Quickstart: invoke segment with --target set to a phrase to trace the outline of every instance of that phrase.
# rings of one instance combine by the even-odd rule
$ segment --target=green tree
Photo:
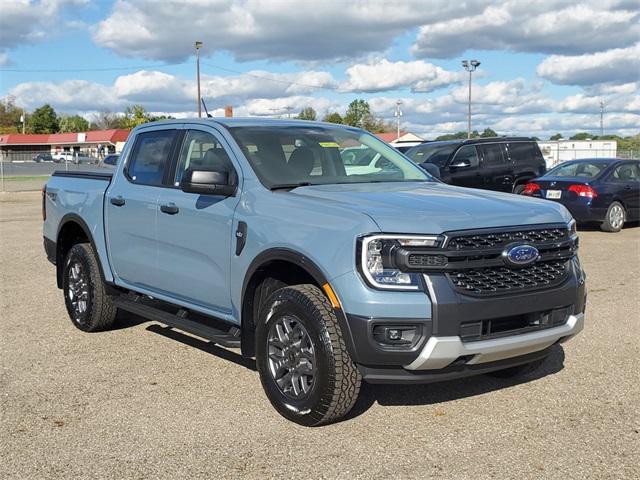
[[[27,125],[30,133],[57,133],[59,130],[59,124],[57,115],[54,109],[48,104],[46,104],[37,109],[29,116]]]
[[[558,133],[555,134],[549,137],[549,140],[553,141],[557,141],[562,139],[563,138],[562,134]]]
[[[86,132],[89,128],[89,123],[86,119],[79,115],[68,116],[66,115],[60,117],[59,122],[59,131],[63,133],[67,133]]]
[[[15,105],[14,97],[8,96],[1,100],[0,101],[0,133],[17,133],[22,131],[22,126],[21,117],[23,114],[23,110]]]
[[[303,108],[297,118],[301,120],[308,120],[315,121],[317,118],[317,112],[312,107],[308,106],[308,107]]]
[[[594,135],[587,132],[581,132],[577,133],[571,137],[570,136],[570,140],[581,140],[594,139],[595,137]]]
[[[339,124],[343,124],[343,117],[337,112],[330,112],[332,113],[328,113],[323,117],[322,121],[325,122]]]
[[[152,121],[142,105],[138,105],[129,106],[125,108],[124,115],[124,120],[123,122],[124,128],[128,128],[130,129],[142,124]]]
[[[364,127],[363,120],[371,115],[369,103],[362,99],[356,99],[350,103],[348,107],[345,115],[343,119],[343,123],[347,125],[360,127]]]
[[[453,134],[447,134],[439,136],[435,139],[436,141],[449,140],[458,140],[467,139],[467,132],[465,131],[459,131]],[[479,133],[475,130],[474,130],[471,135],[472,139],[473,138],[479,137]]]
[[[496,137],[498,136],[497,132],[490,128],[485,128],[483,132],[480,135],[481,138]]]

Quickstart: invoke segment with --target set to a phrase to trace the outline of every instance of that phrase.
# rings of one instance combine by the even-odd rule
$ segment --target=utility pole
[[[21,116],[20,119],[20,120],[22,123],[22,134],[25,134],[26,118],[26,114],[24,108]]]
[[[284,107],[284,108],[287,112],[287,118],[290,119],[291,117],[291,113],[290,113],[293,109],[293,107],[289,106]]]
[[[396,140],[400,138],[400,121],[402,116],[402,112],[400,106],[402,105],[402,101],[398,100],[396,103],[396,107],[394,115],[396,117],[397,129],[397,136]]]
[[[471,92],[472,78],[472,74],[480,64],[480,62],[476,60],[463,60],[462,64],[465,70],[469,72],[468,97],[468,126],[467,139],[471,138]]]
[[[602,137],[604,134],[604,111],[605,105],[604,101],[601,100],[600,103],[600,133]]]
[[[197,81],[197,108],[198,118],[202,117],[201,97],[200,78],[200,64],[199,49],[203,46],[203,42],[199,41],[195,41],[196,57]]]

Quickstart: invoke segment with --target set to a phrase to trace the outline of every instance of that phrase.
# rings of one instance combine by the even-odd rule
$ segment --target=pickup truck
[[[561,204],[516,195],[450,186],[435,179],[396,150],[363,130],[337,125],[301,121],[227,118],[167,121],[143,124],[132,131],[113,172],[55,172],[43,189],[44,247],[49,260],[55,264],[57,281],[73,324],[85,332],[99,331],[114,326],[117,310],[128,311],[228,348],[240,348],[241,355],[254,358],[265,393],[279,414],[301,425],[314,426],[343,418],[355,403],[362,382],[418,384],[481,374],[520,376],[540,366],[556,343],[567,341],[583,328],[586,299],[585,276],[577,256],[578,244],[574,220]],[[365,173],[348,173],[342,152],[355,147],[370,150],[384,160],[385,168]]]

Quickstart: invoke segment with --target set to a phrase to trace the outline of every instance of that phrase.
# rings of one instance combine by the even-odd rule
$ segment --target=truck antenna
[[[201,101],[205,111],[206,115],[208,118],[212,118],[212,115],[210,114],[209,113],[205,103],[204,98],[201,98]]]

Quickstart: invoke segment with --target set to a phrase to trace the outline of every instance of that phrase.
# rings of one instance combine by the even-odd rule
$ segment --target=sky
[[[201,93],[212,115],[223,115],[224,105],[233,105],[235,116],[290,116],[311,105],[321,117],[334,110],[342,113],[354,98],[367,99],[375,115],[395,123],[396,101],[402,101],[401,129],[429,138],[466,129],[467,115],[468,75],[460,63],[465,58],[482,62],[472,77],[473,129],[493,128],[497,133],[546,137],[558,132],[568,136],[579,131],[600,132],[600,102],[604,102],[604,133],[631,135],[640,133],[640,0],[600,0],[596,1],[524,0],[384,0],[163,0],[0,0],[0,97],[12,96],[17,105],[31,110],[49,102],[59,113],[79,114],[90,120],[100,111],[121,112],[129,105],[142,104],[147,111],[182,118],[196,115],[195,40],[201,41]]]

